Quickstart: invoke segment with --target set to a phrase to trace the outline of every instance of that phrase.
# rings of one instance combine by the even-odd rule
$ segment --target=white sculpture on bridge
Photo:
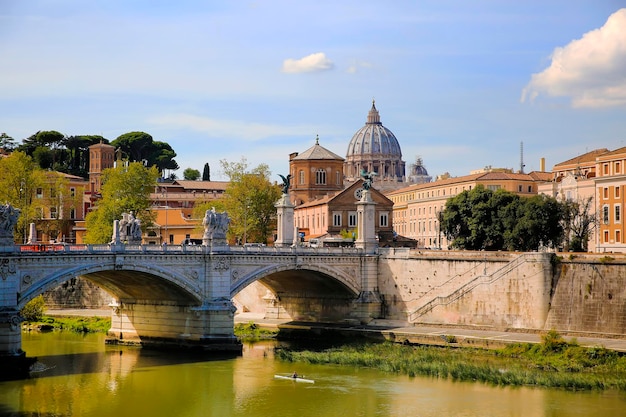
[[[8,204],[0,205],[0,246],[10,246],[14,245],[14,229],[20,215],[20,210]]]
[[[203,244],[208,245],[209,241],[220,244],[226,244],[226,235],[230,221],[230,220],[226,211],[220,213],[216,212],[214,206],[211,210],[207,210],[202,223],[204,227]]]
[[[119,240],[131,244],[141,244],[142,240],[141,222],[139,218],[135,218],[134,214],[132,211],[129,213],[122,213],[122,219],[119,223]]]

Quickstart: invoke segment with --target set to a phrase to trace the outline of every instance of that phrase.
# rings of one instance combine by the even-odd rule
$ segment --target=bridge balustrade
[[[222,246],[214,248],[210,246],[200,245],[143,245],[115,244],[27,244],[0,248],[0,252],[7,253],[20,253],[24,255],[49,255],[70,253],[192,253],[227,252],[249,254],[289,254],[296,253],[319,254],[362,254],[362,249],[351,247],[315,247],[297,246],[289,247],[267,246]]]

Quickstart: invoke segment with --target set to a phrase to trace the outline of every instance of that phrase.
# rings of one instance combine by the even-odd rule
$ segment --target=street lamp
[[[245,207],[244,214],[244,246],[247,242],[247,214],[249,207],[248,203]]]
[[[164,243],[169,243],[168,224],[168,198],[167,191],[168,193],[167,187],[162,187],[162,189],[161,190],[165,198],[165,238]]]
[[[20,183],[19,196],[20,203],[24,203],[22,205],[22,212],[24,225],[24,229],[23,244],[27,244],[27,231],[26,210],[26,202],[25,183],[25,179],[21,179]],[[24,196],[24,198],[22,201],[22,196]]]

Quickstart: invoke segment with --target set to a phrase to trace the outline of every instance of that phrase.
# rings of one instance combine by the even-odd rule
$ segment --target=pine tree
[[[202,177],[202,181],[210,181],[210,168],[208,163],[205,163]]]

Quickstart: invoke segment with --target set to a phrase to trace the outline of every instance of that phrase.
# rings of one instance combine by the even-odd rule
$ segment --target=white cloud
[[[234,120],[220,120],[199,116],[187,114],[170,114],[151,118],[147,122],[167,128],[182,128],[205,133],[212,137],[229,138],[234,138],[249,141],[253,141],[262,139],[273,136],[286,136],[301,135],[305,132],[311,132],[312,138],[318,127],[311,126],[286,126],[256,123]]]
[[[573,107],[605,107],[626,105],[626,7],[612,14],[601,28],[588,32],[580,39],[575,40],[564,47],[559,47],[555,49],[551,56],[552,61],[550,66],[542,72],[532,75],[531,80],[522,93],[521,101],[532,101],[541,95],[557,97],[570,97]]]
[[[317,72],[329,70],[333,69],[334,65],[332,61],[326,57],[325,53],[319,52],[304,57],[300,59],[286,59],[283,63],[282,72],[289,73]]]

